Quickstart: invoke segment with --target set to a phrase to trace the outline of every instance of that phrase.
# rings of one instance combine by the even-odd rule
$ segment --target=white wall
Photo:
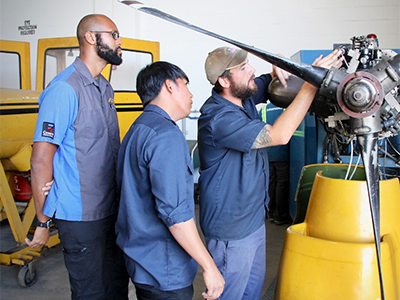
[[[154,7],[203,28],[219,34],[273,53],[281,53],[288,57],[300,50],[317,49],[332,49],[333,43],[349,43],[351,37],[373,33],[377,34],[381,48],[400,48],[400,0],[340,0],[336,1],[320,0],[283,0],[279,1],[257,0],[143,0],[147,6]],[[190,89],[194,96],[193,110],[197,110],[210,94],[211,86],[206,80],[204,72],[204,61],[209,51],[226,43],[135,10],[114,0],[0,0],[0,39],[30,41],[32,57],[36,59],[36,40],[40,38],[70,36],[75,35],[76,26],[81,17],[90,13],[103,13],[112,18],[118,26],[122,36],[160,42],[161,60],[169,61],[181,67],[190,77]],[[254,57],[250,57],[250,63],[257,69],[256,74],[272,71],[269,64]],[[26,19],[38,27],[33,35],[21,36],[17,27],[23,25]],[[196,139],[195,121],[187,120],[188,139]],[[36,68],[34,63],[32,69],[33,74]]]

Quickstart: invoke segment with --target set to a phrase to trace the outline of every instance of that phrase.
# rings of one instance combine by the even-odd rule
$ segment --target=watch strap
[[[52,219],[47,220],[49,221],[43,223],[39,221],[37,221],[37,227],[46,228],[50,228],[53,222],[52,223]]]

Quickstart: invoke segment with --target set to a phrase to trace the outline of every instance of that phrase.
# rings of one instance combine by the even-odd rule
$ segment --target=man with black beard
[[[260,119],[255,106],[268,100],[268,85],[274,76],[278,76],[281,82],[286,86],[287,73],[274,66],[272,74],[265,74],[255,78],[255,69],[248,64],[247,52],[229,47],[220,47],[209,53],[205,63],[205,69],[208,81],[214,86],[210,97],[201,108],[201,115],[198,122],[198,139],[201,170],[199,182],[200,188],[200,224],[205,236],[208,249],[225,280],[225,289],[219,299],[230,300],[246,299],[251,300],[260,299],[265,275],[265,208],[268,202],[269,167],[265,147],[287,143],[306,114],[318,89],[306,82],[294,100],[273,125],[267,125]],[[337,58],[340,53],[336,51],[324,58],[320,57],[315,60],[316,65],[328,68],[332,66],[339,67],[342,60]]]
[[[118,195],[116,181],[116,164],[120,141],[118,121],[114,101],[114,92],[110,84],[100,73],[107,64],[122,64],[121,42],[117,26],[107,16],[94,14],[83,17],[77,27],[80,54],[74,63],[61,72],[53,79],[40,96],[39,103],[40,107],[34,137],[33,150],[31,160],[31,181],[38,223],[32,240],[26,239],[27,245],[33,248],[45,246],[49,238],[49,229],[53,220],[58,230],[71,287],[71,299],[128,299],[128,289],[129,277],[125,268],[121,251],[116,244],[115,225],[118,208]],[[55,179],[47,196],[41,191],[41,187]]]
[[[91,31],[96,33],[96,37],[97,55],[101,58],[102,58],[109,63],[113,65],[119,65],[122,63],[121,50],[120,46],[114,49],[111,48],[106,44],[103,41],[100,33],[95,31]],[[111,33],[115,39],[117,36],[116,40],[119,39],[119,33],[115,31],[115,32]]]

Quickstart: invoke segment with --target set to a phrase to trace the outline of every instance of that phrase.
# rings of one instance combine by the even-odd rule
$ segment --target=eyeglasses
[[[101,33],[110,33],[115,40],[119,39],[120,37],[119,32],[115,31],[108,31],[94,30],[90,30],[90,32]]]

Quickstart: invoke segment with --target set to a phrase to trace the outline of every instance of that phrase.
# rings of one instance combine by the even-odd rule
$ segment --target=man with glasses
[[[38,223],[32,240],[26,239],[27,245],[33,248],[44,246],[49,238],[49,229],[53,218],[58,230],[71,285],[72,299],[128,299],[128,286],[129,278],[124,266],[122,252],[116,245],[115,226],[118,208],[118,197],[116,181],[116,164],[120,141],[118,121],[114,101],[114,93],[110,83],[100,74],[108,63],[118,65],[122,63],[121,41],[116,24],[106,16],[94,14],[83,17],[77,27],[80,54],[73,64],[68,67],[55,77],[41,95],[39,101],[40,108],[35,132],[31,164],[32,187]],[[54,178],[54,182],[47,196],[41,192],[41,187]]]

